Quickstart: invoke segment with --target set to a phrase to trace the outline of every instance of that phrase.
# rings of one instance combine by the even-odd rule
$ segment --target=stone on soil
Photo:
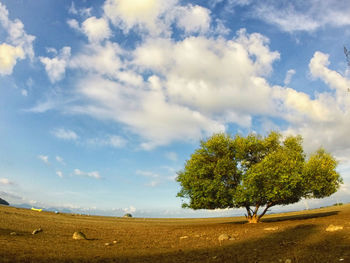
[[[80,232],[74,232],[72,238],[76,240],[85,240],[87,239],[84,233]]]
[[[263,229],[266,231],[274,231],[278,230],[278,227],[268,227]]]
[[[221,234],[218,238],[218,239],[220,242],[225,241],[230,239],[230,236],[227,234]]]
[[[33,230],[32,234],[34,235],[39,233],[43,231],[41,228],[39,228],[34,230]]]
[[[330,232],[339,231],[337,230],[342,230],[343,228],[343,226],[337,226],[332,224],[330,225],[326,228],[326,231]]]

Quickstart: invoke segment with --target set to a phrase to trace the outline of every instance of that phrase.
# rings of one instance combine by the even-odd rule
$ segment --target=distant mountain
[[[9,205],[9,203],[1,198],[0,199],[0,205]]]

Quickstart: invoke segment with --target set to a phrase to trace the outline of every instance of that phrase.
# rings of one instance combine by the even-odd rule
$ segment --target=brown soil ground
[[[4,206],[0,206],[0,262],[152,262],[263,262],[318,262],[350,262],[350,204],[332,207],[314,210],[266,216],[262,223],[256,224],[246,224],[243,217],[233,218],[187,219],[152,219],[85,216],[69,214],[56,214],[49,212],[37,212],[25,209]],[[75,231],[81,231],[87,236],[88,240],[73,240],[72,236]],[[343,229],[333,232],[324,231],[330,224],[343,226]],[[233,240],[218,242],[218,236],[225,233],[231,236]],[[40,227],[44,231],[32,236],[32,231]],[[276,230],[264,230],[269,227]],[[14,231],[18,235],[10,235]],[[107,247],[104,243],[111,243]]]

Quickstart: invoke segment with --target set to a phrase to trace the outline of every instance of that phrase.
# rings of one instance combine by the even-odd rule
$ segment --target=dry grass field
[[[67,214],[57,214],[49,212],[39,212],[0,205],[0,262],[152,262],[268,262],[301,262],[350,262],[350,204],[346,205],[306,211],[266,216],[261,224],[246,224],[244,218],[184,219],[153,219],[86,216]],[[86,236],[88,240],[73,240],[72,236],[75,231],[82,231]],[[327,227],[331,224],[344,227],[334,232],[325,231]],[[230,236],[229,240],[219,242],[218,238],[222,233]],[[32,231],[40,227],[43,231],[33,235]]]

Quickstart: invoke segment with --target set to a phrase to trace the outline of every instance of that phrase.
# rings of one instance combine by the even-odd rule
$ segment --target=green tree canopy
[[[337,191],[342,181],[341,177],[336,171],[337,161],[323,149],[320,149],[306,160],[302,145],[302,136],[291,136],[284,138],[278,132],[271,132],[268,136],[264,137],[254,134],[243,137],[238,135],[233,138],[227,134],[215,134],[205,141],[201,141],[200,146],[186,163],[184,169],[178,173],[177,181],[182,185],[178,196],[187,199],[189,203],[183,203],[183,207],[195,209],[208,209],[242,207],[246,208],[248,221],[252,223],[259,222],[261,218],[269,208],[275,205],[285,205],[297,202],[302,198],[321,198],[331,195]],[[264,207],[263,211],[258,216],[258,209]]]

